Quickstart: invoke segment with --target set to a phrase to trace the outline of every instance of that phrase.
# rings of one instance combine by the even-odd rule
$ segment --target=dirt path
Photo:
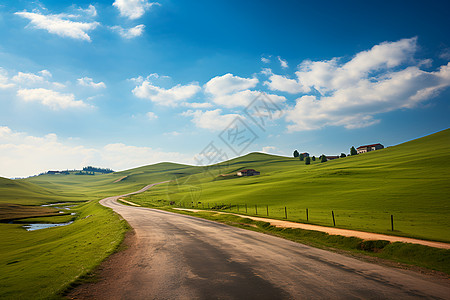
[[[236,214],[234,213],[220,212],[218,213],[230,214],[245,218],[247,218],[258,221],[268,222],[272,225],[277,227],[288,228],[298,228],[307,230],[311,230],[325,232],[331,235],[340,235],[350,237],[356,237],[360,238],[364,240],[386,240],[392,242],[399,242],[408,243],[419,244],[432,247],[446,249],[450,249],[450,244],[448,243],[429,241],[423,240],[404,237],[373,233],[353,230],[336,228],[300,223],[280,220],[267,218]],[[190,211],[194,212],[203,211],[205,210],[192,209],[178,208],[174,209]],[[216,211],[210,211],[213,212],[218,212]]]
[[[102,267],[99,282],[80,286],[68,296],[73,299],[351,299],[355,298],[374,299],[405,299],[426,298],[449,299],[450,291],[450,281],[415,272],[390,268],[365,262],[339,254],[315,248],[272,236],[190,216],[147,208],[122,205],[116,200],[124,195],[102,199],[102,205],[110,207],[128,221],[134,229],[134,234],[126,239],[129,248],[112,256]]]

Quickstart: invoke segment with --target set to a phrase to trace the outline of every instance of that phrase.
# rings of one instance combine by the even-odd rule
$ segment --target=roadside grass
[[[57,299],[62,292],[70,287],[76,279],[82,277],[99,264],[116,249],[122,240],[127,226],[125,221],[121,220],[112,211],[95,202],[87,202],[74,209],[78,214],[76,221],[71,225],[27,232],[20,224],[0,224],[0,238],[1,242],[0,253],[0,299]]]

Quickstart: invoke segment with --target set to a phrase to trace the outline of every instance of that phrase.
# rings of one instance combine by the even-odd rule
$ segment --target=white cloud
[[[189,155],[176,152],[169,152],[147,147],[139,147],[126,145],[122,143],[110,144],[98,148],[88,147],[81,145],[77,145],[59,140],[55,134],[48,134],[42,137],[31,136],[22,132],[15,132],[7,127],[0,127],[0,176],[5,177],[23,177],[36,174],[50,170],[80,169],[85,166],[91,165],[111,168],[117,171],[164,161],[181,162],[189,163],[193,160]]]
[[[153,120],[158,119],[158,116],[153,112],[147,112],[146,115],[149,120]]]
[[[91,5],[89,5],[87,9],[78,8],[77,10],[81,13],[88,17],[92,17],[92,18],[97,16],[98,15],[95,6]]]
[[[41,88],[37,88],[35,89],[19,89],[16,95],[24,101],[29,102],[38,102],[44,105],[49,107],[54,110],[62,109],[75,108],[84,108],[90,106],[80,100],[75,100],[75,96],[72,94],[62,94],[58,92],[52,90]]]
[[[191,98],[201,90],[201,87],[197,83],[193,83],[186,85],[181,85],[179,84],[169,89],[165,89],[154,85],[146,79],[140,86],[136,86],[132,91],[135,96],[139,98],[147,99],[158,104],[168,106],[175,106]]]
[[[133,19],[137,19],[141,17],[148,10],[153,6],[160,6],[160,4],[156,2],[150,2],[147,0],[114,0],[116,1],[112,4],[119,10],[121,16],[128,17],[126,18]]]
[[[277,149],[277,147],[273,146],[267,146],[263,147],[261,152],[266,153],[274,153]]]
[[[262,62],[267,64],[271,62],[269,58],[263,57],[261,57],[261,60]]]
[[[362,79],[399,66],[403,63],[413,60],[413,56],[417,48],[417,38],[402,39],[396,42],[385,42],[375,46],[371,50],[360,52],[348,62],[340,65],[338,57],[327,61],[320,61],[314,62],[306,60],[299,65],[300,69],[296,74],[301,84],[307,87],[314,88],[323,94],[332,91],[343,88],[350,87],[357,83]]]
[[[18,74],[12,77],[12,81],[13,81],[22,85],[28,85],[41,84],[45,82],[46,81],[43,76],[41,76],[31,73],[18,72]]]
[[[288,68],[288,64],[286,60],[284,60],[279,56],[277,57],[279,62],[280,62],[281,67],[285,69],[286,68]]]
[[[234,76],[229,73],[222,76],[217,76],[208,81],[205,85],[205,91],[213,95],[223,95],[232,93],[244,90],[255,87],[259,81],[257,78],[243,78],[238,76]]]
[[[246,107],[262,93],[258,91],[246,90],[239,92],[227,95],[222,95],[214,97],[214,101],[215,103],[228,108],[239,107]],[[272,101],[276,103],[280,103],[286,101],[286,97],[270,94],[266,94]]]
[[[118,32],[120,36],[126,39],[131,39],[142,35],[144,31],[145,27],[146,26],[141,24],[131,28],[126,29],[120,26],[114,26],[110,27],[112,30]]]
[[[265,85],[269,87],[269,89],[276,91],[280,91],[287,92],[293,94],[310,92],[308,91],[312,90],[308,87],[301,84],[296,80],[294,79],[290,79],[284,76],[275,74],[269,74],[269,81],[265,81],[264,84]]]
[[[343,126],[350,129],[369,126],[380,122],[373,117],[377,114],[404,108],[412,108],[438,94],[441,90],[450,86],[450,63],[443,66],[436,72],[426,72],[414,66],[395,72],[390,72],[375,80],[362,79],[353,86],[340,89],[328,96],[324,96],[319,99],[314,96],[304,96],[298,99],[295,107],[287,112],[286,120],[292,122],[287,129],[294,131],[317,129],[327,126]]]
[[[295,106],[286,111],[286,120],[292,123],[287,127],[291,131],[319,129],[325,126],[343,126],[350,129],[369,126],[379,122],[374,115],[400,109],[416,107],[420,103],[437,95],[444,89],[450,86],[450,63],[440,67],[439,71],[431,72],[422,71],[421,66],[430,66],[430,60],[415,60],[414,55],[417,49],[417,38],[401,39],[396,42],[385,42],[357,54],[348,62],[340,63],[341,59],[336,58],[326,61],[305,61],[299,65],[300,69],[296,74],[298,78],[298,82],[307,93],[307,88],[319,91],[320,95],[305,95],[297,99]],[[271,87],[278,90],[283,90],[287,85],[274,86],[271,81]]]
[[[200,103],[196,102],[187,102],[183,103],[183,106],[194,108],[211,108],[213,105],[211,103],[207,102]]]
[[[98,22],[83,22],[73,21],[69,18],[76,18],[80,16],[75,15],[57,14],[51,14],[45,15],[35,12],[16,12],[15,14],[24,18],[30,20],[30,25],[36,28],[46,30],[50,33],[55,34],[62,37],[67,37],[80,40],[91,41],[90,37],[87,32],[92,30],[96,28],[99,24]]]
[[[168,132],[164,133],[164,135],[169,136],[179,136],[181,133],[177,131],[171,131],[173,132]]]
[[[9,82],[8,74],[7,71],[0,67],[0,89],[6,89],[10,88],[15,87],[15,84]]]
[[[195,110],[197,111],[189,110],[181,114],[184,116],[189,116],[193,117],[192,122],[199,128],[207,129],[213,131],[217,131],[224,130],[235,118],[239,116],[238,114],[222,114],[222,109],[218,109],[214,110],[207,111]]]
[[[86,77],[81,78],[77,79],[78,84],[82,86],[96,88],[94,89],[101,88],[106,88],[106,86],[104,82],[101,82],[95,83],[92,78]]]

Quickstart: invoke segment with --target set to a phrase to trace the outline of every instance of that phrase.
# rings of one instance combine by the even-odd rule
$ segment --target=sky
[[[121,0],[99,1],[5,1],[0,0],[0,176],[11,178],[31,176],[49,170],[79,169],[88,165],[122,170],[165,161],[199,165],[211,164],[255,151],[290,156],[295,149],[312,155],[349,153],[350,147],[376,143],[391,146],[448,128],[450,123],[450,22],[448,1],[221,1]]]

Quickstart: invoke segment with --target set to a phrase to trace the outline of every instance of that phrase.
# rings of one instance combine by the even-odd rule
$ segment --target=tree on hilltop
[[[326,162],[327,161],[327,157],[323,154],[322,153],[321,159],[321,163]]]
[[[305,165],[309,165],[310,163],[310,159],[311,161],[310,157],[306,157],[305,161]]]
[[[303,161],[304,159],[304,155],[302,152],[299,156],[300,161]]]
[[[299,157],[299,153],[296,149],[293,153],[294,158],[295,158]]]
[[[358,154],[357,151],[353,145],[350,150],[350,153],[353,157],[353,155],[357,155]]]

